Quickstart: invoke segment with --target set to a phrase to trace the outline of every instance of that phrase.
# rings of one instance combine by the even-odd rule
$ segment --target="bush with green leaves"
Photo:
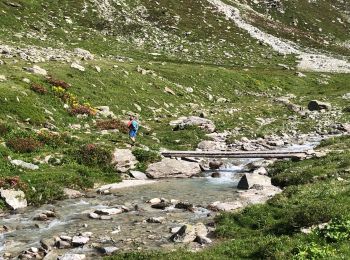
[[[159,161],[160,161],[161,158],[159,153],[155,151],[150,150],[146,150],[138,148],[132,151],[133,154],[137,159],[140,163],[144,163],[148,164],[149,163],[153,163]]]
[[[89,166],[98,166],[104,168],[108,167],[111,164],[112,158],[111,152],[105,148],[95,144],[86,144],[76,151],[75,151],[73,155],[78,163],[81,164]]]
[[[324,238],[329,242],[337,242],[341,241],[348,240],[350,239],[350,219],[335,219],[329,222],[325,227],[317,229],[316,232],[318,235]]]
[[[325,246],[321,246],[313,242],[312,243],[305,245],[300,246],[294,251],[296,251],[294,256],[293,259],[298,260],[306,260],[313,259],[311,260],[322,259],[330,259],[335,256],[336,251],[334,249],[327,245]]]

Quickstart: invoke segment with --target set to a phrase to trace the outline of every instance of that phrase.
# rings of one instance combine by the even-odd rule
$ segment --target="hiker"
[[[134,144],[136,141],[136,137],[139,126],[138,122],[137,121],[135,116],[130,116],[130,119],[128,123],[129,133],[130,138]]]

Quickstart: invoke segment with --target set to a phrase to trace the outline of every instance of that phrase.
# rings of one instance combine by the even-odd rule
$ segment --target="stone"
[[[277,194],[282,192],[283,191],[279,188],[271,185],[272,186],[264,186],[261,188],[257,189],[252,189],[259,184],[256,184],[250,189],[241,193],[239,193],[239,197],[241,201],[247,205],[264,203],[269,199],[276,195]]]
[[[65,197],[69,198],[67,199],[72,199],[81,197],[84,195],[79,191],[67,188],[64,188],[63,190]]]
[[[148,223],[156,223],[160,224],[164,222],[163,221],[166,219],[163,217],[151,217],[146,220]]]
[[[197,236],[195,240],[193,241],[199,243],[201,245],[211,244],[212,242],[212,240],[205,236]]]
[[[0,82],[6,81],[7,80],[5,75],[0,75]]]
[[[313,100],[311,101],[310,101],[308,105],[308,109],[311,111],[330,110],[331,108],[331,104],[324,102],[322,102],[317,100]]]
[[[194,205],[188,202],[178,202],[175,206],[175,208],[180,209],[184,209],[190,211],[192,211],[194,209]]]
[[[34,220],[40,221],[44,221],[48,220],[48,216],[46,214],[42,214],[42,213],[34,217]]]
[[[211,177],[214,178],[220,178],[221,176],[222,175],[218,172],[215,172],[211,174]]]
[[[25,195],[23,191],[19,190],[6,190],[0,189],[1,196],[5,201],[7,205],[8,205],[14,210],[27,207],[27,200],[25,199]]]
[[[108,246],[106,247],[98,247],[98,250],[101,254],[106,255],[111,255],[117,251],[118,249],[119,251],[119,248],[112,246]]]
[[[196,238],[197,237],[196,232],[194,226],[187,224],[188,225],[183,225],[179,230],[179,231],[174,234],[170,237],[170,240],[176,243],[188,243],[193,242]]]
[[[146,171],[147,176],[154,179],[165,178],[175,177],[176,178],[187,178],[192,177],[198,175],[201,171],[201,169],[198,163],[194,162],[190,162],[179,160],[167,158],[166,158],[161,161],[156,163],[150,164]]]
[[[210,161],[209,164],[209,168],[213,170],[219,169],[223,164],[223,163],[224,162],[220,161],[214,160],[216,161]]]
[[[236,210],[241,208],[244,206],[240,201],[228,202],[223,202],[218,201],[211,203],[208,207],[208,209],[215,211],[221,211],[228,212]]]
[[[154,204],[151,205],[152,208],[164,210],[167,206],[168,207],[172,205],[170,202],[161,201],[161,202]]]
[[[24,169],[33,170],[38,170],[39,168],[40,167],[34,164],[25,162],[21,160],[12,160],[9,162],[14,165],[20,167]]]
[[[213,141],[209,141],[206,140],[202,141],[197,145],[198,150],[199,149],[205,151],[216,151],[225,150],[226,146],[226,144],[222,142]]]
[[[86,256],[83,254],[77,254],[67,253],[62,256],[57,259],[61,260],[82,260],[86,259]]]
[[[101,72],[101,68],[99,66],[95,66],[96,71],[99,73]]]
[[[130,171],[130,175],[134,178],[138,180],[147,180],[148,178],[145,173],[138,171]]]
[[[116,192],[124,188],[132,187],[156,183],[156,181],[152,180],[123,180],[122,182],[109,184],[101,186],[97,191],[98,193],[102,193],[106,194]]]
[[[114,215],[119,214],[123,212],[123,209],[119,208],[107,208],[103,209],[98,209],[93,212],[100,215]]]
[[[257,174],[259,173],[247,173],[243,175],[240,180],[237,187],[239,189],[250,189],[254,184],[258,184],[264,186],[271,186],[271,178],[268,177],[268,176]]]
[[[135,169],[138,162],[135,156],[133,155],[131,150],[127,149],[122,149],[116,148],[113,153],[112,164],[115,165],[116,170],[120,172],[124,173],[131,169]]]
[[[210,120],[208,119],[195,116],[191,116],[187,117],[181,117],[177,119],[170,122],[170,126],[174,127],[174,130],[180,130],[184,129],[189,126],[197,126],[202,129],[210,133],[214,132],[215,131],[215,127],[214,123]]]
[[[84,60],[92,60],[94,59],[94,55],[92,54],[88,51],[81,48],[75,48],[74,51],[75,54],[80,57]]]
[[[31,67],[27,68],[29,67],[23,68],[27,71],[31,73],[40,75],[47,76],[47,74],[48,74],[46,70],[36,65],[32,66],[34,67]]]
[[[73,62],[70,67],[78,70],[84,72],[85,70],[85,68],[81,65],[77,64],[79,63]]]
[[[174,95],[176,95],[174,91],[168,87],[165,87],[164,92]]]
[[[113,218],[111,216],[103,215],[101,217],[100,215],[100,220],[110,220]]]
[[[107,106],[99,106],[95,108],[99,111],[97,111],[97,116],[99,117],[110,118],[114,119],[116,118],[116,114],[115,116],[114,112],[110,111],[110,108]]]
[[[254,174],[267,175],[268,173],[265,167],[261,167],[259,168],[254,170],[253,172]]]
[[[346,100],[350,100],[350,92],[345,94],[341,97]]]
[[[57,248],[62,249],[70,248],[71,246],[70,242],[65,241],[61,240],[57,241],[55,245]]]
[[[41,239],[40,241],[41,247],[45,250],[50,251],[52,248],[53,247],[55,246],[55,240],[52,238],[48,238],[50,239]]]
[[[157,204],[161,202],[161,199],[159,198],[154,198],[150,200],[149,199],[148,203],[155,204]]]
[[[284,145],[284,141],[282,140],[270,140],[272,141],[268,141],[267,144],[273,146],[283,146]]]
[[[72,238],[72,242],[73,246],[80,246],[84,245],[90,240],[89,237],[79,236],[75,236]]]
[[[92,212],[89,213],[89,218],[94,219],[99,219],[100,217],[100,215],[96,213]]]
[[[65,235],[61,235],[60,238],[61,240],[66,241],[72,241],[72,237]]]

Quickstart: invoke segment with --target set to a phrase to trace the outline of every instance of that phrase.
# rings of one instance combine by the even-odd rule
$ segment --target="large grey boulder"
[[[186,178],[191,177],[197,175],[201,172],[201,169],[198,163],[194,162],[190,162],[173,159],[166,158],[161,161],[156,163],[151,164],[146,171],[146,173],[148,177],[156,179],[161,178],[168,178],[172,177],[179,178]]]
[[[46,74],[48,74],[46,70],[36,65],[32,66],[34,67],[25,67],[24,69],[29,72],[35,74],[46,76],[48,75]]]
[[[27,207],[27,200],[25,199],[25,195],[23,191],[9,190],[0,190],[1,196],[10,207],[15,210],[20,208],[24,208]]]
[[[211,141],[203,140],[205,141],[201,141],[197,146],[200,150],[206,151],[225,150],[227,148],[225,143],[223,142]]]
[[[247,173],[243,175],[238,184],[238,189],[249,189],[255,185],[264,186],[272,186],[271,181],[271,180],[268,176],[257,174],[259,173]]]
[[[211,120],[195,116],[190,116],[188,117],[181,117],[176,120],[171,121],[169,124],[174,127],[174,130],[179,130],[183,129],[188,126],[197,126],[202,129],[210,133],[214,132],[215,130],[215,126],[213,122]]]
[[[76,48],[75,47],[74,52],[76,55],[84,60],[92,60],[94,59],[94,55],[92,54],[88,51],[81,48]]]
[[[311,101],[310,101],[308,105],[308,109],[311,111],[330,110],[331,108],[331,104],[324,102],[322,102],[317,100],[313,100]]]
[[[12,160],[9,162],[14,165],[20,167],[24,169],[33,170],[38,170],[39,168],[40,167],[34,164],[25,162],[21,160]]]
[[[120,149],[116,148],[113,153],[112,164],[114,164],[116,169],[117,170],[124,173],[131,169],[135,169],[138,162],[135,156],[133,155],[131,150],[127,149]]]
[[[148,178],[145,173],[138,171],[130,171],[130,175],[134,178],[138,180],[147,180]]]

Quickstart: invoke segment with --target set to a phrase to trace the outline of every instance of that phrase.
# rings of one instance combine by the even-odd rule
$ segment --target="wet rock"
[[[166,158],[161,161],[150,165],[149,166],[146,171],[147,176],[154,179],[163,178],[175,177],[176,178],[186,178],[191,177],[197,175],[201,172],[201,169],[198,163],[184,161],[173,159]]]
[[[39,168],[40,167],[34,164],[25,162],[21,160],[11,160],[11,164],[15,165],[16,166],[20,167],[24,169],[33,170],[38,170]]]
[[[130,175],[134,178],[138,180],[146,180],[148,179],[145,173],[138,171],[130,171]]]
[[[27,200],[25,199],[25,195],[23,191],[17,190],[19,191],[13,190],[0,190],[1,197],[5,200],[6,204],[10,206],[14,210],[27,207]]]
[[[180,202],[176,204],[175,207],[175,208],[180,209],[184,209],[189,211],[193,211],[194,207],[194,205],[188,202]]]
[[[151,205],[152,208],[164,210],[165,208],[170,206],[173,205],[169,202],[162,201],[159,203]]]
[[[228,202],[223,202],[217,201],[212,203],[208,206],[209,211],[210,210],[215,211],[221,211],[228,212],[236,210],[241,208],[244,206],[240,201]]]
[[[214,160],[216,161],[210,161],[209,164],[209,168],[213,170],[219,169],[223,164],[223,163],[224,162],[220,161]]]
[[[34,217],[34,220],[40,221],[44,221],[48,220],[48,216],[44,214],[39,214],[38,216]]]
[[[100,253],[104,255],[111,255],[117,251],[118,249],[119,251],[119,248],[112,246],[107,246],[105,247],[99,247],[97,248]]]
[[[73,246],[80,246],[84,245],[90,240],[89,237],[79,236],[75,236],[72,238],[72,242]]]
[[[150,217],[152,218],[148,218],[146,221],[149,223],[156,223],[160,224],[164,222],[165,218],[163,217]]]
[[[210,120],[208,119],[195,116],[191,116],[189,117],[181,117],[176,120],[170,122],[169,124],[174,127],[174,130],[179,130],[184,129],[189,126],[198,126],[198,127],[211,133],[215,131],[215,127],[214,123]]]
[[[57,248],[62,249],[66,249],[71,247],[71,243],[66,241],[60,240],[56,242],[55,245]]]
[[[138,162],[135,156],[133,155],[131,150],[127,149],[122,149],[116,148],[113,153],[112,165],[113,164],[114,164],[116,169],[117,170],[124,173],[131,169],[135,169]]]
[[[311,101],[310,101],[308,105],[308,109],[311,111],[330,110],[331,108],[331,104],[324,102],[322,102],[317,100],[313,100]]]
[[[67,253],[61,257],[57,258],[60,260],[82,260],[86,259],[86,256],[83,254],[77,254]]]
[[[67,199],[72,199],[82,197],[83,195],[84,194],[79,191],[67,188],[64,188],[63,190],[65,197],[69,198]]]
[[[123,180],[123,181],[119,183],[115,183],[101,186],[97,191],[99,193],[107,194],[119,191],[122,187],[123,188],[138,186],[143,185],[156,183],[156,181],[152,180]]]
[[[96,213],[92,212],[90,213],[89,214],[89,218],[94,219],[99,219],[100,217],[100,215]]]
[[[52,248],[53,247],[55,246],[55,240],[51,238],[47,239],[41,239],[40,241],[41,247],[45,250],[50,251]]]
[[[154,198],[150,200],[149,199],[148,203],[155,204],[157,204],[161,202],[161,199],[159,198]]]
[[[221,176],[222,175],[218,172],[215,172],[211,174],[211,177],[214,178],[220,178]]]
[[[99,209],[94,211],[94,213],[101,215],[114,215],[119,214],[123,212],[123,209],[119,208],[108,208],[104,209]]]
[[[250,189],[254,184],[258,184],[264,186],[271,186],[271,178],[270,178],[267,176],[262,175],[255,173],[247,173],[242,176],[238,184],[237,188],[240,189]]]

